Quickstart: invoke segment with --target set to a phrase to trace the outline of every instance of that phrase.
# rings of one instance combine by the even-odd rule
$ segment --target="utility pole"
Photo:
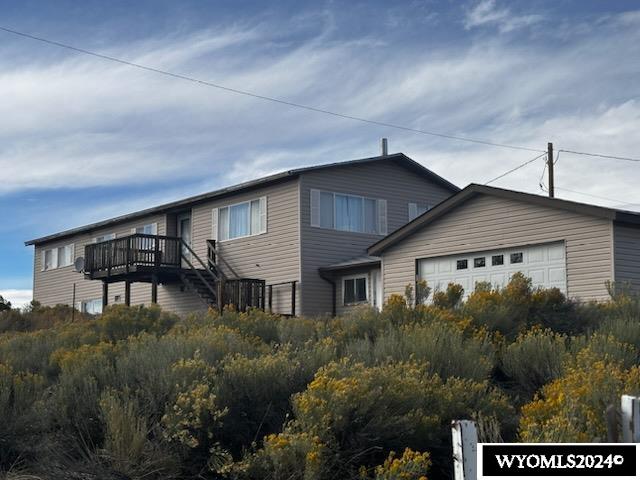
[[[554,198],[554,168],[553,149],[553,145],[550,141],[548,144],[547,162],[549,178],[549,186],[548,184],[549,197]]]

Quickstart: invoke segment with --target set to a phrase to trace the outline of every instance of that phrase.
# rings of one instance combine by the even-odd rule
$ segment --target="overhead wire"
[[[595,157],[599,157],[609,159],[625,161],[636,162],[640,162],[640,159],[636,158],[617,156],[602,154],[587,152],[583,152],[565,149],[559,149],[558,152],[570,153],[571,154],[581,155]]]
[[[540,155],[484,183],[487,185],[508,175],[533,162],[546,154],[546,151],[525,146],[509,144],[419,129],[397,124],[375,120],[325,109],[280,98],[272,97],[241,89],[227,86],[185,75],[126,60],[64,43],[13,29],[0,25],[0,31],[30,39],[61,48],[154,73],[186,81],[232,93],[323,114],[368,124],[453,140],[478,144],[495,147],[536,152],[542,152]],[[638,158],[627,157],[564,149],[558,149],[554,165],[558,160],[560,152],[623,161],[640,162]],[[546,161],[539,183],[540,188],[546,188],[542,180],[547,167]]]
[[[540,152],[543,150],[522,146],[502,143],[419,129],[391,123],[368,119],[363,117],[338,112],[256,93],[250,91],[219,84],[182,74],[172,72],[126,60],[109,55],[103,54],[16,30],[2,26],[0,26],[1,31],[80,53],[147,71],[179,79],[233,93],[306,110],[369,124],[448,139],[496,147],[536,152]]]
[[[532,163],[542,157],[547,155],[547,152],[545,152],[517,166],[490,180],[484,183],[486,184],[483,185],[487,185],[512,173],[526,166],[531,163]]]

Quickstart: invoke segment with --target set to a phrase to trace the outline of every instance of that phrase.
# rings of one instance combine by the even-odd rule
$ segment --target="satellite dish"
[[[77,257],[74,263],[74,268],[76,272],[83,273],[85,265],[85,261],[84,257]]]

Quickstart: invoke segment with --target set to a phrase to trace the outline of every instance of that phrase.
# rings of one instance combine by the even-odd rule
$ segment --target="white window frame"
[[[310,194],[310,206],[311,214],[310,222],[312,227],[343,232],[370,235],[378,235],[382,236],[387,235],[387,200],[385,199],[370,197],[349,193],[329,191],[325,190],[311,189]],[[363,205],[362,211],[363,217],[363,227],[366,227],[365,211],[364,204],[365,200],[372,200],[376,202],[376,225],[375,232],[344,230],[336,228],[336,221],[337,217],[335,196],[337,195],[362,199]],[[327,227],[321,226],[321,212],[320,203],[321,193],[329,194],[333,196],[333,227]]]
[[[212,238],[219,242],[225,242],[262,235],[268,232],[268,196],[260,196],[262,197],[253,198],[249,200],[226,205],[212,209]],[[224,239],[220,239],[220,210],[227,209],[227,235],[231,230],[230,226],[231,218],[230,211],[232,207],[239,206],[240,205],[249,204],[248,226],[249,234],[235,237],[231,237]],[[251,233],[251,227],[252,218],[251,211],[251,204],[256,201],[259,202],[259,228],[257,232]]]
[[[57,265],[58,247],[53,248],[49,248],[42,251],[42,266],[41,271],[48,271],[57,269]],[[46,258],[47,252],[51,252],[51,267],[47,269]]]
[[[109,233],[107,234],[99,235],[93,238],[93,243],[98,243],[106,241],[113,240],[117,237],[115,233]],[[102,238],[102,241],[97,239]]]
[[[349,306],[369,304],[371,299],[370,300],[369,286],[369,274],[365,273],[363,274],[355,274],[341,277],[342,287],[342,306]],[[365,282],[365,297],[366,297],[364,301],[346,302],[345,297],[346,290],[345,285],[346,282],[352,280],[354,281],[354,293],[356,292],[355,285],[356,280],[364,278]]]
[[[144,230],[148,227],[150,227],[151,233],[148,235],[157,235],[158,229],[158,225],[157,221],[152,223],[146,224],[140,226],[134,227],[132,227],[131,232],[133,234],[140,233],[144,234]],[[142,231],[140,232],[137,230],[141,229]]]
[[[71,244],[67,244],[58,248],[57,259],[57,268],[62,268],[69,267],[74,265],[75,246],[72,242]],[[69,256],[69,263],[62,265],[60,264],[61,258],[59,253],[60,249],[69,249],[70,253]]]
[[[48,248],[42,251],[42,260],[41,271],[48,271],[73,266],[74,262],[75,248],[75,243],[71,243],[60,246]],[[60,260],[61,258],[59,254],[59,249],[67,249],[67,247],[70,251],[70,263],[63,265],[60,264]],[[47,252],[51,252],[52,258],[51,267],[46,269],[46,256]]]

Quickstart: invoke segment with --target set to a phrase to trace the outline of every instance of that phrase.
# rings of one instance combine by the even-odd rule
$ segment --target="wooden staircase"
[[[203,269],[185,269],[181,272],[180,277],[183,283],[187,289],[197,294],[200,300],[208,307],[215,308],[219,308],[219,292],[217,284],[219,282],[211,281],[207,281],[206,276],[207,272]]]
[[[190,291],[194,292],[205,305],[220,310],[227,305],[233,305],[239,311],[245,311],[250,308],[265,308],[266,287],[264,279],[241,278],[219,253],[214,240],[207,240],[207,258],[204,262],[183,238],[137,233],[85,246],[85,258],[84,277],[93,280],[101,280],[103,284],[103,308],[108,304],[108,284],[119,282],[125,282],[125,304],[130,305],[130,285],[135,282],[151,283],[151,303],[157,303],[157,289],[159,284],[182,284]]]
[[[187,243],[182,242],[184,246],[181,256],[183,263],[190,267],[181,269],[180,277],[186,288],[197,294],[201,301],[208,307],[220,310],[227,305],[234,305],[238,311],[244,311],[250,308],[259,308],[264,310],[265,306],[266,286],[264,279],[239,278],[233,269],[220,255],[213,240],[207,240],[207,263],[203,262]],[[221,262],[234,277],[227,277],[217,263]]]

